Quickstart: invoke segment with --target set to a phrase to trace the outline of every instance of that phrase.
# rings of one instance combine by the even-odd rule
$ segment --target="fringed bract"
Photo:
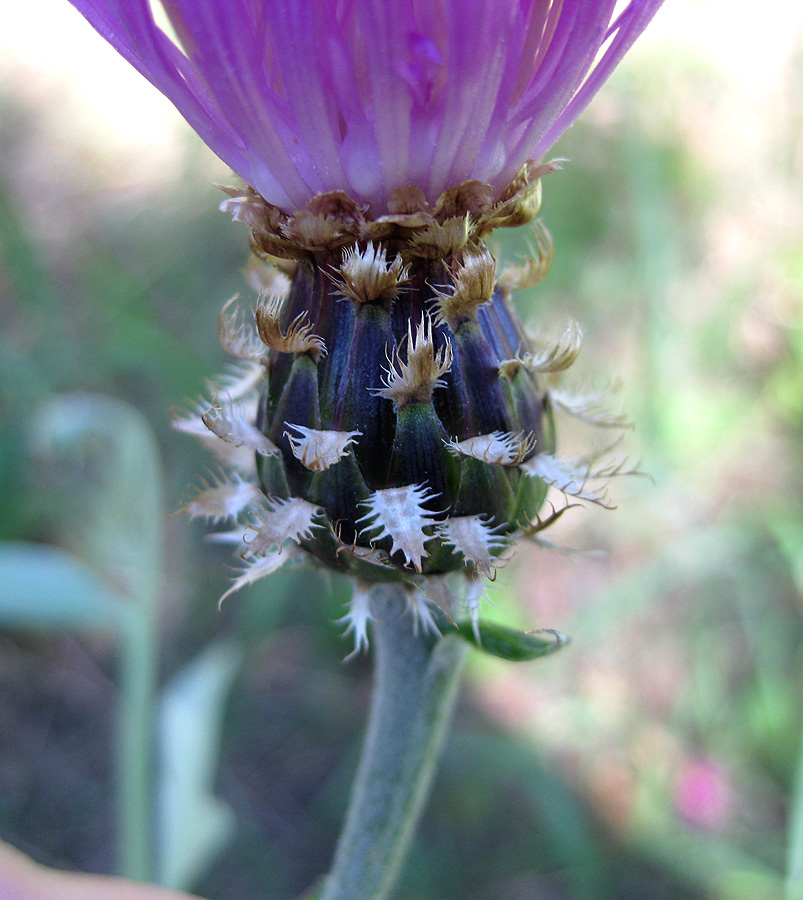
[[[341,460],[347,453],[361,433],[357,431],[341,431],[319,430],[287,422],[289,430],[284,433],[290,443],[293,454],[306,468],[314,472],[322,472]]]
[[[407,348],[406,361],[402,360],[398,350],[386,371],[385,387],[375,391],[378,396],[392,400],[397,407],[402,407],[409,403],[429,400],[435,387],[443,387],[445,383],[442,378],[450,369],[452,362],[452,353],[451,344],[448,340],[436,351],[432,328],[432,320],[428,318],[418,323],[414,335],[412,329],[412,322],[408,322]]]
[[[227,520],[234,520],[249,507],[261,501],[262,495],[257,485],[246,481],[235,472],[228,476],[213,473],[208,480],[202,479],[194,495],[179,509],[191,518],[202,518],[211,523],[217,524]]]
[[[424,545],[431,538],[423,531],[434,524],[435,516],[425,508],[425,503],[432,498],[431,492],[424,485],[409,485],[399,488],[391,488],[375,491],[362,503],[369,511],[357,522],[366,523],[361,531],[368,535],[373,535],[372,540],[378,542],[388,537],[391,542],[390,554],[401,553],[408,565],[413,566],[416,572],[422,572],[422,560],[428,555]]]
[[[324,340],[313,332],[313,327],[307,320],[307,312],[301,312],[293,319],[285,331],[281,329],[280,318],[285,298],[278,296],[262,298],[255,311],[256,326],[259,337],[266,346],[279,353],[298,354],[308,353],[316,362],[327,352]]]
[[[463,321],[475,318],[479,308],[491,300],[495,290],[496,262],[485,247],[473,249],[463,254],[461,262],[455,265],[450,271],[452,286],[451,290],[437,290],[436,321],[440,324],[447,324],[454,332]]]
[[[397,254],[392,260],[388,261],[386,247],[369,242],[364,250],[360,251],[356,245],[345,249],[336,280],[344,296],[358,303],[377,303],[389,304],[395,299],[401,286],[406,282],[409,276],[409,268],[403,265],[401,256]]]
[[[480,435],[461,441],[449,441],[446,445],[451,453],[473,458],[492,465],[505,466],[516,466],[535,451],[536,440],[532,432],[528,435],[496,432],[490,434]]]
[[[313,527],[321,527],[321,523],[315,521],[323,511],[319,507],[299,498],[288,500],[269,498],[265,506],[253,514],[251,523],[248,527],[249,531],[253,531],[253,536],[248,539],[244,557],[263,555],[275,549],[280,549],[288,540],[300,545],[302,540],[311,538]]]
[[[237,305],[240,296],[235,294],[223,307],[218,318],[218,334],[221,345],[226,352],[238,358],[260,362],[264,360],[266,351],[263,343],[260,339],[253,321],[248,321],[243,318],[242,311]]]
[[[543,374],[559,372],[566,370],[574,363],[579,354],[582,343],[582,333],[576,322],[571,321],[560,339],[554,342],[541,344],[536,350],[518,355],[514,359],[503,361],[500,365],[500,373],[507,374],[516,370],[519,366],[523,366],[533,374]]]
[[[588,424],[598,427],[619,429],[629,427],[629,420],[627,415],[624,411],[616,412],[610,409],[608,405],[613,390],[607,389],[585,393],[573,393],[563,390],[552,388],[549,392],[549,400],[555,408]]]
[[[473,565],[480,574],[490,578],[500,563],[499,555],[507,545],[504,538],[489,525],[485,516],[475,516],[450,517],[438,525],[438,532],[446,544],[454,547],[462,556],[466,563]]]

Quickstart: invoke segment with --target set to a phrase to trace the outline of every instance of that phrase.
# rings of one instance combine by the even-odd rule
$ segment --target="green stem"
[[[394,585],[377,585],[371,595],[375,665],[374,694],[362,756],[354,784],[344,829],[337,847],[331,873],[326,880],[319,900],[385,900],[393,888],[427,797],[440,750],[443,746],[457,693],[460,672],[468,644],[454,635],[441,639],[414,629],[402,588]]]
[[[156,688],[158,636],[152,610],[143,605],[131,608],[133,613],[126,617],[121,635],[120,719],[118,738],[117,802],[120,855],[119,873],[131,879],[146,881],[154,877],[152,854],[153,815],[152,804],[153,777],[152,752],[154,719],[153,710]]]

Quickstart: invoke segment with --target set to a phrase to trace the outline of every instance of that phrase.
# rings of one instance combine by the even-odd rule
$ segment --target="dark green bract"
[[[408,276],[388,298],[352,300],[344,290],[343,254],[300,261],[278,320],[278,332],[285,336],[295,322],[303,321],[322,342],[303,352],[268,351],[265,363],[267,382],[260,401],[256,427],[280,450],[280,455],[258,455],[259,482],[267,498],[301,498],[325,511],[301,545],[326,566],[371,580],[390,580],[409,573],[438,574],[456,570],[489,570],[507,545],[507,538],[533,519],[547,492],[543,482],[522,472],[520,464],[538,451],[554,449],[550,414],[535,375],[515,362],[531,349],[507,298],[498,290],[469,313],[443,313],[443,297],[455,294],[454,275],[464,263],[463,258],[440,260],[413,258],[405,265]],[[430,329],[432,359],[448,357],[451,365],[428,387],[392,398],[385,395],[394,376],[401,382],[421,323]],[[300,432],[294,425],[319,432],[356,433],[347,452],[320,472],[301,460],[295,446]],[[425,553],[414,551],[414,534],[404,535],[405,524],[371,517],[375,492],[417,488],[407,503],[403,494],[386,516],[407,515],[410,530],[419,530]],[[482,532],[485,545],[472,553],[465,538],[450,539],[450,522],[471,518],[476,541]],[[465,443],[481,438],[478,448]]]

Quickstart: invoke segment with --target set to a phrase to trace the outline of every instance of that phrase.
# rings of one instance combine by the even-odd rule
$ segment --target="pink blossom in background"
[[[732,801],[731,790],[726,775],[722,767],[707,759],[695,759],[685,764],[677,774],[675,785],[675,807],[680,818],[691,826],[708,830],[720,830],[726,825],[731,811]]]
[[[321,191],[344,190],[382,214],[393,189],[408,184],[419,186],[432,203],[444,190],[474,178],[504,189],[527,158],[540,158],[583,110],[661,5],[662,0],[628,0],[615,18],[616,0],[161,0],[176,40],[156,25],[149,0],[69,0],[102,35],[153,84],[169,98],[208,146],[266,199],[292,213]]]

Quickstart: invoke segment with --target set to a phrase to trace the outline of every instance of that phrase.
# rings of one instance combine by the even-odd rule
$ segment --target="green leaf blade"
[[[456,623],[457,634],[469,643],[488,654],[508,661],[519,662],[527,662],[550,655],[570,642],[568,637],[552,629],[543,629],[531,632],[525,632],[492,622],[481,620],[475,624],[469,621],[463,621]]]

